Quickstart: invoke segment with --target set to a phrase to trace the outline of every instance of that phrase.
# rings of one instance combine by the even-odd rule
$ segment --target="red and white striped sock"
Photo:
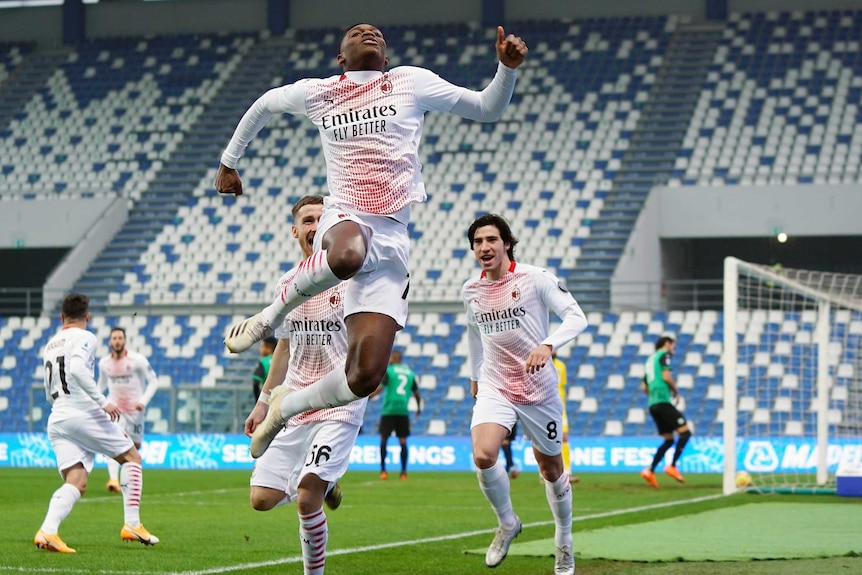
[[[322,508],[317,511],[308,515],[298,514],[300,527],[299,531],[304,565],[304,575],[323,575],[325,564],[325,555],[328,536],[327,518]]]
[[[136,527],[140,525],[140,519],[139,508],[142,491],[142,467],[140,463],[126,462],[120,467],[120,483],[123,497],[124,509],[124,519],[125,523],[132,527]]]
[[[313,254],[300,263],[297,270],[289,282],[281,286],[281,292],[270,305],[261,312],[271,326],[279,326],[289,312],[310,298],[340,283],[342,280],[335,275],[331,269],[328,262],[327,250],[322,250]]]

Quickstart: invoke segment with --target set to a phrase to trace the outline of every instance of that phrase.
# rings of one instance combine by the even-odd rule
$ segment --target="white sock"
[[[69,483],[65,483],[54,492],[50,501],[48,510],[40,530],[52,535],[58,533],[59,526],[62,522],[71,512],[74,506],[81,496],[80,491],[75,487]]]
[[[324,571],[328,536],[327,518],[322,508],[317,511],[308,515],[298,514],[300,540],[303,558],[304,570],[304,575],[323,575]]]
[[[140,525],[140,519],[139,508],[142,491],[142,467],[140,463],[126,462],[121,466],[120,473],[120,481],[123,498],[124,508],[124,519],[125,523],[132,527],[136,527]]]
[[[276,297],[274,301],[261,312],[270,325],[275,328],[281,324],[288,313],[306,300],[336,285],[342,281],[332,271],[328,263],[327,250],[323,250],[314,253],[308,258],[299,264],[298,269],[289,283],[285,285],[281,293]]]
[[[331,371],[318,381],[302,389],[286,394],[280,404],[281,413],[285,420],[297,414],[313,409],[322,409],[345,405],[362,397],[355,395],[348,385],[345,371],[342,366]]]
[[[109,479],[116,482],[119,478],[120,464],[116,460],[109,458],[107,461],[107,466],[109,475]]]
[[[495,465],[487,469],[477,469],[477,475],[481,489],[497,517],[500,526],[508,530],[514,528],[516,521],[511,499],[509,478],[504,465],[498,460]]]
[[[555,545],[560,547],[567,546],[572,547],[572,490],[568,473],[564,472],[555,482],[545,481],[546,496],[555,521]]]

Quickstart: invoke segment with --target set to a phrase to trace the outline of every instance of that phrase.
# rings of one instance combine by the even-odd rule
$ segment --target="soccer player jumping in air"
[[[329,194],[314,242],[314,254],[304,262],[273,303],[254,316],[228,328],[224,343],[232,352],[239,353],[271,333],[291,310],[315,295],[349,278],[344,304],[349,346],[345,368],[335,369],[312,386],[288,393],[280,387],[273,394],[267,418],[253,434],[250,449],[252,455],[259,458],[287,419],[305,410],[343,405],[371,394],[385,375],[396,332],[404,326],[407,315],[409,239],[407,228],[412,203],[426,200],[418,153],[424,116],[427,111],[448,112],[474,121],[497,121],[509,103],[516,80],[516,68],[521,65],[528,51],[524,41],[498,27],[495,45],[499,62],[495,76],[486,88],[478,92],[453,85],[428,70],[406,65],[387,70],[386,43],[380,29],[364,23],[349,27],[342,39],[337,59],[344,73],[321,79],[306,79],[268,91],[245,113],[223,155],[214,186],[219,193],[242,194],[242,183],[235,167],[248,144],[274,114],[285,113],[307,116],[319,130],[326,160]]]
[[[471,393],[476,398],[471,425],[472,447],[480,488],[497,516],[498,528],[484,559],[488,567],[496,567],[505,559],[512,541],[521,531],[521,521],[513,510],[508,474],[498,459],[501,444],[519,419],[526,435],[531,439],[534,454],[544,481],[547,500],[555,522],[555,575],[573,575],[575,569],[572,545],[572,493],[568,470],[564,468],[562,455],[563,427],[563,406],[558,389],[558,377],[551,358],[553,352],[573,339],[589,325],[583,311],[561,281],[545,269],[514,262],[514,248],[517,243],[506,220],[495,214],[484,214],[471,223],[467,236],[482,272],[467,280],[461,291],[467,317],[471,373]],[[554,333],[549,333],[549,314],[552,310],[563,322]]]

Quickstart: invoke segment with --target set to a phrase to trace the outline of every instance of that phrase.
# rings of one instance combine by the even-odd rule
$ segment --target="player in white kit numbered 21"
[[[480,487],[498,519],[498,529],[485,557],[486,566],[495,567],[505,559],[511,542],[521,532],[521,521],[513,510],[508,473],[498,458],[502,443],[518,419],[524,428],[524,436],[529,438],[545,485],[546,497],[555,522],[555,575],[572,575],[575,569],[572,545],[572,490],[562,458],[563,407],[558,390],[558,376],[551,360],[552,352],[571,341],[588,326],[585,315],[563,283],[545,269],[514,261],[514,248],[517,243],[506,220],[495,214],[484,214],[471,223],[467,236],[482,272],[464,282],[462,295],[467,317],[471,373],[471,394],[476,398],[471,425],[473,455]],[[549,314],[552,310],[563,322],[558,329],[549,334]]]
[[[90,317],[88,296],[81,294],[70,294],[63,300],[61,317],[64,328],[49,340],[43,352],[44,382],[46,397],[52,406],[47,425],[48,436],[56,456],[57,466],[65,483],[53,493],[44,521],[34,538],[35,545],[41,549],[63,553],[76,553],[59,538],[58,529],[85,491],[96,453],[102,453],[122,464],[120,479],[123,497],[124,521],[120,534],[122,540],[139,542],[145,545],[154,545],[160,541],[141,524],[139,510],[143,481],[140,454],[132,441],[115,423],[120,417],[120,409],[99,392],[94,376],[95,357],[97,342],[95,335],[86,330]]]

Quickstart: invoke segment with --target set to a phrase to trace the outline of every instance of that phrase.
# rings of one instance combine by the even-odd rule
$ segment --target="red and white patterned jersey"
[[[116,405],[124,413],[137,413],[136,406],[139,402],[146,406],[158,389],[159,382],[155,372],[146,358],[142,355],[125,349],[123,355],[118,359],[111,354],[102,358],[99,362],[99,375],[98,384],[101,391],[108,390],[108,400]]]
[[[347,355],[347,331],[344,321],[344,295],[348,283],[343,282],[309,299],[290,312],[274,335],[280,339],[289,339],[290,355],[285,383],[292,390],[298,390],[313,384],[334,369],[343,369]],[[357,425],[362,424],[367,402],[367,397],[342,406],[306,411],[288,419],[288,425],[298,425],[321,421],[339,421]],[[290,282],[298,268],[292,268],[281,277],[275,289],[275,294],[280,294],[286,284]]]
[[[526,371],[526,361],[531,351],[541,344],[547,344],[556,349],[570,341],[587,327],[587,321],[580,307],[561,281],[545,269],[512,261],[508,271],[499,280],[491,281],[482,273],[466,281],[462,288],[462,299],[466,308],[472,379],[477,381],[480,389],[487,386],[512,403],[523,405],[542,405],[555,401],[558,393],[558,376],[550,360],[543,369],[531,374]],[[559,316],[564,322],[553,334],[549,335],[550,310]]]
[[[86,416],[101,409],[107,404],[107,400],[98,389],[94,376],[95,356],[97,344],[96,336],[87,330],[76,327],[66,327],[53,336],[46,345],[42,353],[46,396],[52,407],[51,419],[60,420],[75,417]]]
[[[479,93],[451,84],[427,69],[402,65],[389,71],[352,71],[322,79],[306,79],[268,91],[244,115],[221,159],[225,166],[234,168],[250,141],[275,113],[285,113],[307,116],[318,128],[326,161],[329,192],[335,203],[366,213],[388,215],[395,214],[413,202],[423,202],[426,198],[418,153],[425,113],[429,111],[451,112],[468,118],[487,121],[497,119],[508,104],[514,89],[516,72],[500,64],[494,80],[488,88]]]

